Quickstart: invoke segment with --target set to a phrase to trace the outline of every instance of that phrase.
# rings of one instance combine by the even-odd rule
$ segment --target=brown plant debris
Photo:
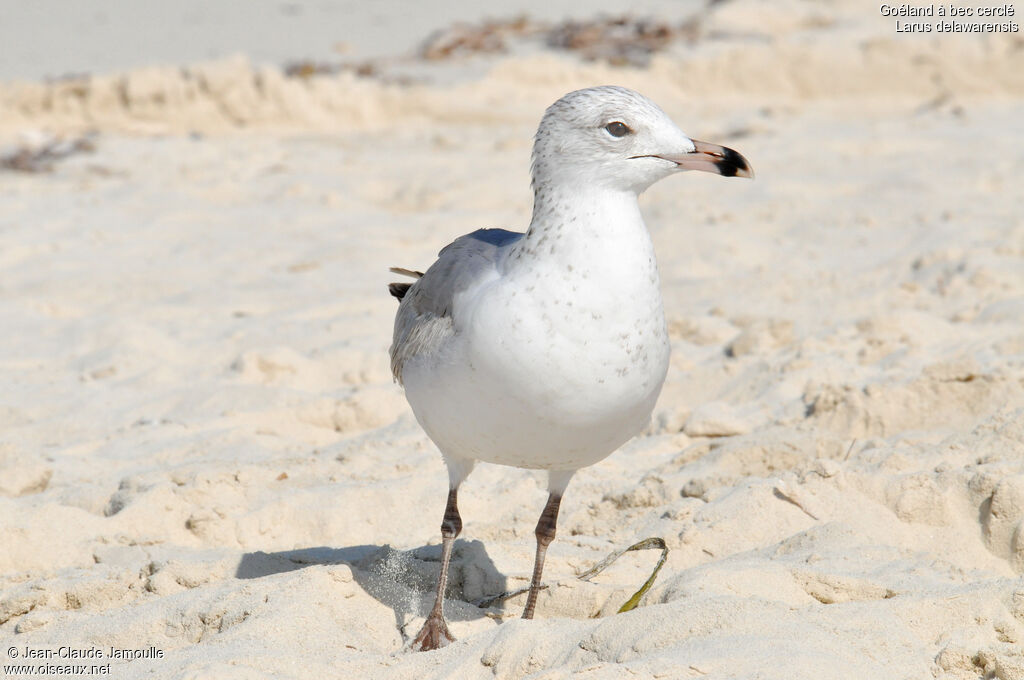
[[[71,139],[48,136],[39,141],[25,142],[11,150],[0,151],[0,169],[17,172],[34,173],[52,172],[56,162],[78,154],[94,152],[96,147],[93,141],[95,134],[91,133]]]

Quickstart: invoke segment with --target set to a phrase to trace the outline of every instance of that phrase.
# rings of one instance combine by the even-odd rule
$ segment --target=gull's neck
[[[531,227],[507,252],[503,268],[507,276],[519,283],[523,296],[534,304],[566,305],[562,314],[570,325],[599,319],[609,328],[621,328],[627,334],[632,328],[647,327],[663,330],[664,320],[657,267],[653,245],[640,212],[636,192],[557,184],[537,186]]]
[[[506,280],[519,294],[509,302],[522,307],[517,314],[538,316],[564,337],[576,338],[582,346],[594,346],[597,337],[631,337],[633,333],[645,334],[649,342],[659,342],[666,334],[659,279],[653,245],[641,215],[635,192],[556,185],[542,187],[535,191],[535,204],[530,229],[506,251],[502,267]],[[600,332],[594,331],[594,324],[600,325]]]
[[[539,260],[562,260],[570,268],[588,261],[592,263],[608,261],[616,262],[631,255],[653,258],[653,249],[639,207],[636,193],[631,190],[617,190],[585,184],[550,183],[535,182],[535,194],[531,224],[524,237],[516,243],[512,255],[512,259]]]

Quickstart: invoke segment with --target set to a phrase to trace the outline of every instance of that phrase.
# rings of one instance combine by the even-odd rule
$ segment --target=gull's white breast
[[[637,211],[626,215],[620,229],[587,239],[533,233],[506,247],[495,272],[454,301],[455,332],[439,351],[408,360],[403,372],[406,393],[419,422],[445,455],[529,468],[571,470],[600,461],[644,428],[648,421],[668,368],[669,349],[653,247]]]

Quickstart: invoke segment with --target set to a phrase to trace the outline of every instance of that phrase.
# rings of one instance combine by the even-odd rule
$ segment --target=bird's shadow
[[[413,617],[426,615],[433,603],[440,566],[440,545],[429,545],[401,552],[388,545],[358,545],[341,548],[315,547],[269,553],[260,551],[244,553],[234,575],[240,579],[254,579],[297,570],[316,565],[349,565],[356,582],[365,592],[393,610],[397,627],[406,643],[409,636],[405,628]],[[446,593],[446,616],[452,620],[469,620],[486,616],[489,610],[477,605],[507,590],[507,577],[498,570],[479,540],[457,541],[453,547]]]

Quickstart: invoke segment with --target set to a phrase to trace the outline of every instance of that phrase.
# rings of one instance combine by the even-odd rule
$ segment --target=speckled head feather
[[[605,185],[613,189],[640,191],[675,170],[670,163],[636,162],[636,156],[660,153],[684,153],[694,150],[692,142],[655,103],[637,92],[619,86],[603,86],[579,90],[566,94],[547,109],[542,119],[535,138],[532,162],[532,179],[535,190],[541,183],[582,181]],[[621,123],[627,131],[620,137],[612,133],[622,128],[608,126]]]
[[[752,176],[749,166],[741,155],[729,149],[693,140],[677,127],[664,111],[646,97],[634,91],[619,86],[601,86],[571,92],[552,104],[545,112],[535,138],[532,162],[532,179],[535,192],[549,184],[571,185],[583,183],[611,190],[641,192],[655,182],[677,171],[693,169],[709,171],[728,176]]]

